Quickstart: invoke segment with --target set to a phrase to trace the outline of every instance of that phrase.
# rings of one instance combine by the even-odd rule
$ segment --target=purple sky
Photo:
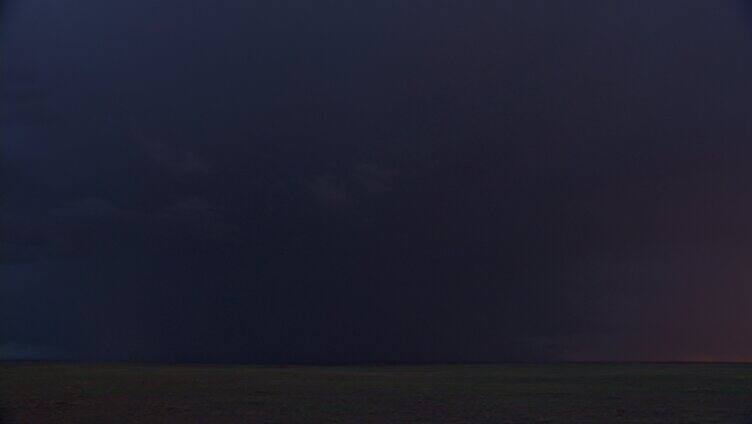
[[[579,360],[746,360],[752,357],[751,325],[752,182],[752,39],[746,5],[740,1],[410,1],[169,1],[30,0],[6,5],[2,25],[2,258],[0,262],[0,357],[283,362]]]

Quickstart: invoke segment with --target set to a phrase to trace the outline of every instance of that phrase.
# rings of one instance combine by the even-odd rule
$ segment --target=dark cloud
[[[43,244],[31,242],[25,243],[15,243],[11,241],[12,239],[6,235],[5,241],[3,243],[0,263],[5,264],[10,264],[30,262],[42,257],[46,257],[48,253]]]
[[[87,198],[73,202],[61,207],[55,208],[49,212],[54,217],[62,219],[98,219],[96,218],[111,219],[124,214],[122,210],[106,199],[96,198]]]
[[[0,360],[31,360],[54,359],[59,359],[63,357],[62,353],[54,348],[23,345],[12,342],[0,345]]]
[[[356,177],[360,182],[365,190],[372,193],[380,193],[390,191],[395,181],[399,174],[397,170],[393,169],[383,168],[376,164],[372,163],[362,163],[355,166],[355,173]]]
[[[307,190],[309,190],[316,200],[324,206],[334,208],[345,208],[351,205],[352,200],[344,188],[330,177],[326,176],[317,176],[311,181],[305,183]]]
[[[196,153],[182,149],[177,146],[171,146],[163,142],[151,140],[143,142],[147,156],[152,162],[158,166],[164,167],[171,172],[178,174],[206,174],[210,172],[210,168],[208,164],[197,155]]]

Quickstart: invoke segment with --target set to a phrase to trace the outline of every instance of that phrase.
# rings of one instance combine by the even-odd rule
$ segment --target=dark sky
[[[585,360],[752,360],[752,56],[752,31],[743,1],[561,0],[460,1],[196,0],[28,0],[7,4],[2,19],[2,256],[0,264],[0,358],[41,358],[280,362]]]

